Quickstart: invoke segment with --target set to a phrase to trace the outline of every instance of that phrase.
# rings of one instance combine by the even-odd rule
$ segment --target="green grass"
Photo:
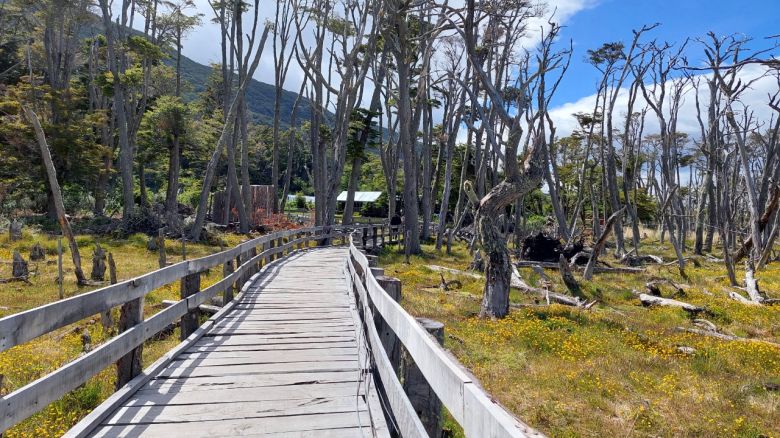
[[[66,327],[0,353],[0,374],[5,378],[0,393],[6,394],[54,370],[77,357],[82,352],[81,335],[75,332],[76,328],[89,330],[93,347],[111,337],[104,332],[97,316]],[[30,247],[37,243],[42,244],[47,254],[46,260],[30,263],[31,285],[19,282],[0,284],[0,317],[19,312],[58,300],[56,239],[43,233],[26,229],[22,240],[10,242],[7,234],[0,235],[0,261],[9,262],[15,249],[28,259]],[[53,437],[61,435],[113,392],[116,378],[115,368],[111,365],[82,386],[6,432],[3,437]],[[78,235],[77,240],[82,260],[82,268],[89,277],[93,247],[96,242],[113,255],[117,266],[117,274],[120,281],[158,269],[157,253],[146,250],[147,236],[137,234],[123,240],[115,240]],[[178,343],[178,327],[172,335],[163,338],[147,341],[144,347],[143,362],[146,367]],[[154,290],[145,299],[144,312],[147,317],[162,309],[160,302],[165,299],[179,299],[179,282]],[[63,257],[65,297],[69,297],[93,290],[99,286],[77,287],[71,256],[64,243],[66,252]],[[196,244],[186,244],[187,258],[196,258],[219,251],[218,247]],[[165,241],[169,262],[182,261],[180,241]],[[213,269],[202,276],[202,288],[221,279],[222,269]],[[10,278],[11,265],[3,262],[0,266],[0,278]],[[244,238],[234,235],[224,235],[228,245],[234,245]],[[113,309],[114,322],[118,321],[119,309]]]
[[[459,279],[464,288],[446,293],[438,288],[439,274],[424,267],[430,263],[465,270],[471,260],[464,246],[455,246],[453,255],[437,254],[432,246],[424,245],[425,256],[415,256],[406,265],[401,254],[388,250],[379,258],[387,273],[403,281],[403,306],[414,315],[436,319],[445,323],[445,344],[480,380],[484,387],[513,413],[550,436],[780,436],[780,393],[764,389],[766,383],[780,383],[780,348],[769,343],[725,341],[677,331],[676,327],[693,327],[690,315],[679,309],[641,307],[631,289],[643,290],[644,283],[655,277],[669,278],[684,286],[686,296],[679,299],[708,308],[713,316],[706,317],[726,332],[775,343],[780,342],[780,306],[745,306],[728,298],[724,267],[718,264],[703,262],[700,267],[688,265],[689,280],[681,279],[675,267],[651,267],[642,274],[597,274],[590,283],[579,278],[585,295],[600,302],[589,311],[557,305],[545,306],[537,298],[515,291],[511,292],[512,312],[503,320],[478,319],[483,281],[445,273],[446,280]],[[763,289],[776,297],[780,288],[780,264],[776,263],[757,275]],[[642,250],[672,260],[670,248],[648,240]],[[555,291],[566,291],[556,271],[547,270]],[[532,285],[540,279],[530,269],[520,269],[522,277]],[[691,346],[697,351],[692,356],[678,352],[678,346]],[[446,425],[459,437],[459,426],[448,418]],[[613,263],[611,255],[603,258]]]

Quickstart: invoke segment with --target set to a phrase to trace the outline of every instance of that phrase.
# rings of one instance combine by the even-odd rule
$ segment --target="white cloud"
[[[755,119],[761,121],[769,121],[773,111],[768,106],[768,94],[777,92],[777,80],[771,76],[765,76],[752,84],[751,88],[745,91],[741,97],[740,102],[747,106],[749,111],[752,111]],[[557,134],[561,137],[568,135],[579,127],[573,113],[592,113],[596,99],[596,94],[591,94],[575,101],[563,104],[550,110],[550,114],[556,126]],[[680,108],[678,119],[678,131],[687,133],[693,138],[700,138],[700,128],[697,119],[693,86],[689,84],[686,88],[683,103]],[[762,76],[766,72],[765,68],[758,65],[751,65],[743,69],[740,73],[740,78],[745,82]],[[628,101],[628,89],[622,88],[617,99],[615,116],[621,120],[625,117]],[[645,134],[659,133],[659,126],[655,115],[651,110],[646,117]],[[702,80],[699,92],[699,98],[702,111],[706,111],[709,99],[707,90],[703,80],[708,75],[700,75]],[[633,111],[640,111],[646,104],[640,93]],[[735,105],[734,111],[742,111],[742,105]],[[665,106],[668,111],[668,96]]]
[[[201,26],[190,33],[184,43],[183,54],[188,57],[204,65],[221,62],[220,33],[219,25],[210,21],[214,15],[207,0],[195,0],[197,11],[205,15]],[[562,24],[579,11],[595,6],[598,0],[548,0],[548,13],[555,13],[554,20]],[[274,79],[273,66],[273,57],[270,39],[254,77],[260,81],[272,84]],[[293,60],[284,88],[294,92],[298,91],[305,75],[295,61]],[[269,2],[261,2],[260,21],[273,20],[275,10],[274,5]],[[538,29],[542,26],[547,27],[547,17],[534,20],[528,29]],[[373,90],[368,80],[369,86],[363,94],[364,98],[363,105],[368,105]],[[251,22],[251,13],[245,15],[245,30],[250,28]],[[534,31],[535,35],[529,35],[528,41],[535,45],[538,40],[538,33]]]

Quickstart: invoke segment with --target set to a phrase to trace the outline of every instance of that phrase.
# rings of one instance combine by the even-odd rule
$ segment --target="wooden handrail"
[[[367,305],[368,301],[366,288],[363,284],[364,278],[355,267],[352,258],[348,256],[345,268],[345,275],[351,288],[357,295],[360,302],[359,308],[361,309],[367,339],[373,355],[373,362],[383,384],[384,395],[388,402],[389,408],[392,412],[396,427],[403,438],[427,438],[427,434],[425,428],[406,395],[381,341],[375,325],[373,324],[374,316],[371,306]]]
[[[357,225],[352,227],[332,226],[287,230],[267,235],[245,242],[225,251],[196,259],[185,261],[91,292],[8,316],[0,320],[0,352],[67,325],[141,297],[162,286],[225,263],[242,255],[242,264],[218,282],[180,300],[60,368],[0,398],[0,433],[37,412],[77,387],[182,317],[235,283],[252,275],[261,260],[297,249],[301,244],[344,236],[362,228],[372,228],[374,225]],[[244,256],[262,244],[286,240],[282,245],[268,248],[245,260]],[[293,236],[301,236],[294,239],[288,239]]]
[[[225,263],[248,251],[272,240],[298,233],[313,233],[321,230],[325,227],[309,228],[283,231],[259,237],[240,244],[235,247],[221,252],[195,259],[183,261],[122,282],[59,301],[0,318],[0,352],[1,352],[55,330],[146,295],[156,289],[179,280],[185,276],[206,270]]]
[[[432,339],[425,330],[401,305],[390,297],[379,284],[369,268],[368,259],[359,251],[350,235],[350,259],[347,263],[351,276],[357,276],[364,284],[367,297],[371,301],[362,303],[363,307],[373,307],[379,315],[395,333],[433,390],[458,423],[462,426],[467,437],[494,437],[492,438],[543,436],[543,435],[513,416],[484,391],[474,377]],[[393,384],[383,379],[383,385],[387,387]],[[362,282],[353,280],[353,284]],[[359,294],[363,300],[364,295]]]

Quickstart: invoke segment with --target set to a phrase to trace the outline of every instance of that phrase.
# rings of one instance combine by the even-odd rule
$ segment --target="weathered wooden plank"
[[[218,421],[165,423],[130,425],[112,425],[102,426],[95,431],[95,437],[100,437],[181,436],[244,436],[258,434],[301,432],[313,432],[331,429],[338,429],[368,426],[371,420],[368,412],[361,412],[357,415],[354,411],[349,413],[318,414],[292,417],[284,416],[255,419],[249,418]],[[321,436],[315,434],[311,436]]]
[[[171,392],[178,393],[196,391],[211,391],[227,389],[277,387],[333,384],[340,383],[353,385],[361,377],[357,370],[351,371],[296,373],[286,373],[228,376],[218,376],[206,378],[198,377],[172,378],[156,378],[151,380],[142,388],[137,391],[139,397],[144,394],[167,394]]]
[[[315,361],[280,363],[236,365],[215,366],[183,365],[174,365],[160,372],[159,377],[164,378],[192,377],[205,376],[219,376],[249,374],[264,374],[285,372],[290,373],[300,372],[327,371],[333,372],[338,371],[348,371],[357,369],[358,365],[356,360],[349,360],[347,361]]]
[[[355,358],[359,354],[359,350],[356,346],[351,348],[331,348],[326,351],[308,350],[276,351],[261,350],[259,351],[224,351],[218,350],[207,352],[185,352],[177,356],[176,360],[193,360],[198,359],[203,360],[231,358],[248,358],[266,361],[274,360],[279,362],[291,360],[308,360],[314,358],[321,358],[341,356],[346,356],[350,358]]]
[[[344,312],[313,313],[284,313],[284,314],[265,312],[259,312],[253,316],[253,320],[274,321],[322,321],[343,320],[348,313]],[[239,311],[248,309],[242,306],[237,306],[235,310]]]
[[[310,323],[300,322],[286,324],[286,322],[274,321],[261,321],[246,321],[240,325],[236,323],[225,326],[218,326],[213,330],[226,330],[237,329],[248,331],[253,330],[258,333],[267,332],[277,332],[289,330],[302,331],[340,331],[354,328],[354,326],[343,320],[334,320],[334,322],[308,322]]]
[[[425,331],[400,305],[387,295],[372,275],[367,275],[367,291],[376,309],[408,350],[428,382],[456,420],[460,423],[464,420],[463,397],[463,384],[472,380],[461,368],[453,363],[442,349],[429,337]],[[353,258],[361,265],[362,270],[368,271],[368,262],[364,255],[351,245],[350,252]]]
[[[337,328],[305,329],[285,328],[273,329],[273,330],[253,328],[240,328],[228,328],[214,329],[209,335],[249,336],[259,335],[266,337],[263,339],[272,339],[277,336],[288,336],[327,337],[350,336],[354,336],[354,329],[350,328]]]
[[[135,405],[122,407],[103,424],[156,423],[206,421],[217,421],[245,419],[257,419],[271,417],[339,413],[352,413],[358,411],[366,411],[367,407],[363,399],[353,392],[342,396],[322,395],[314,397],[310,394],[305,394],[300,398],[269,400],[248,400],[238,401],[234,399],[222,402],[213,400],[202,403],[189,403],[181,405],[168,403],[160,404],[150,401],[143,405]]]
[[[291,354],[287,351],[286,357],[271,357],[255,355],[247,355],[217,356],[211,353],[207,357],[197,358],[188,357],[186,358],[179,358],[174,362],[177,366],[188,367],[199,367],[216,366],[281,364],[303,362],[327,363],[334,362],[354,362],[357,366],[358,362],[358,354],[344,354],[340,355],[328,354]],[[258,370],[263,368],[258,366]]]
[[[300,343],[296,342],[270,344],[262,343],[252,343],[250,342],[242,344],[227,345],[223,344],[212,345],[204,344],[194,346],[188,351],[195,352],[222,351],[272,351],[283,350],[287,351],[294,350],[309,350],[339,348],[356,348],[358,344],[354,341],[347,341],[343,342],[304,342]]]
[[[269,386],[251,386],[238,384],[226,386],[217,386],[210,389],[186,390],[186,386],[164,388],[157,391],[140,391],[126,402],[123,406],[175,405],[214,404],[238,402],[296,400],[303,400],[316,401],[320,399],[331,397],[351,397],[355,406],[356,400],[363,392],[358,393],[358,387],[355,381],[349,382]]]

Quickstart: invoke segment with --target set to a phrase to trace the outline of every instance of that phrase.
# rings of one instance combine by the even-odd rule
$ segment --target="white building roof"
[[[381,196],[382,192],[360,191],[356,191],[354,194],[354,202],[374,202]],[[347,191],[342,191],[338,197],[336,201],[346,202],[347,198]]]

